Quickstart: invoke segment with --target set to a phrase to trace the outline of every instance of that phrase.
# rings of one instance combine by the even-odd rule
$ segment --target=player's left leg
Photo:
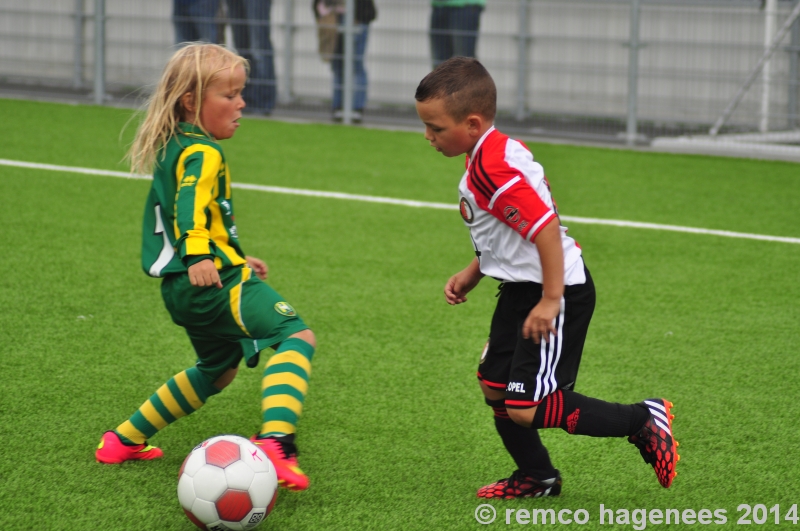
[[[500,288],[497,306],[493,315],[490,330],[490,337],[479,361],[478,376],[486,402],[493,410],[495,427],[506,449],[518,467],[509,477],[498,480],[479,489],[476,496],[483,498],[505,498],[553,496],[560,494],[561,483],[559,472],[553,466],[537,431],[519,425],[510,419],[505,403],[505,391],[508,384],[510,370],[517,342],[517,321],[528,316],[525,311],[520,312],[520,307],[524,308],[524,300],[531,285],[502,284]]]
[[[504,403],[503,393],[495,391],[490,395],[501,398],[490,399],[487,394],[486,402],[494,411],[495,427],[505,446],[518,468],[507,478],[502,478],[493,483],[480,488],[476,495],[481,498],[499,498],[508,499],[530,497],[558,496],[561,491],[561,479],[559,471],[553,467],[546,449],[539,438],[538,431],[521,426],[510,419]]]
[[[309,328],[291,336],[277,345],[276,352],[266,364],[262,381],[262,427],[252,440],[262,448],[275,466],[278,474],[279,484],[291,490],[305,490],[309,484],[308,478],[300,468],[297,459],[297,450],[295,439],[297,422],[302,412],[304,400],[308,389],[308,381],[311,370],[311,362],[316,344],[314,334]]]
[[[298,465],[295,441],[297,425],[308,389],[308,384],[316,342],[314,334],[287,302],[269,286],[256,278],[244,275],[241,288],[233,295],[239,302],[234,313],[240,327],[251,339],[242,340],[243,345],[249,343],[254,353],[268,347],[275,349],[275,353],[266,363],[262,379],[262,426],[253,439],[266,453],[275,466],[280,485],[295,490],[305,490],[310,482]],[[248,359],[248,366],[253,366],[257,356]]]

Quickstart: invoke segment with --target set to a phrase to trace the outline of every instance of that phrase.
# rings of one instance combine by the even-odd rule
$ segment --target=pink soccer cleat
[[[309,485],[309,479],[299,467],[296,456],[296,450],[293,444],[285,444],[272,437],[268,437],[259,439],[257,434],[249,439],[262,449],[275,467],[279,485],[294,491],[299,491],[307,489]]]
[[[130,446],[123,444],[118,435],[113,431],[108,431],[103,434],[99,445],[95,453],[96,460],[101,463],[108,464],[118,464],[130,460],[150,460],[159,458],[163,456],[163,451],[156,447],[145,444]]]

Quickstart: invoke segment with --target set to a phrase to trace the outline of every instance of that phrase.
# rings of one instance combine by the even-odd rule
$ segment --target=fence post
[[[527,115],[528,48],[529,44],[529,0],[519,0],[518,14],[519,20],[518,45],[517,80],[517,90],[516,121],[523,121]]]
[[[355,7],[355,0],[346,0],[345,5],[346,9],[344,31],[344,81],[342,89],[343,119],[343,124],[351,124],[353,116],[353,108],[352,104],[354,89],[354,29]]]
[[[788,92],[788,129],[796,128],[798,124],[798,85],[800,81],[798,78],[798,64],[800,57],[800,20],[796,20],[792,26],[791,41],[789,49],[789,69]],[[793,6],[796,6],[800,0],[794,0]]]
[[[282,76],[283,89],[279,92],[281,103],[290,103],[294,100],[293,93],[293,71],[294,49],[294,0],[285,0],[284,3],[285,14],[284,19],[284,45],[283,54],[284,70]]]
[[[637,134],[637,115],[638,93],[638,57],[640,45],[639,40],[640,4],[640,0],[631,0],[630,13],[630,28],[628,78],[627,119],[626,135],[625,136],[627,145],[631,146],[635,145]]]
[[[762,87],[760,117],[759,122],[759,131],[765,134],[769,129],[769,115],[772,78],[771,60],[767,59],[763,67],[762,77],[763,83]],[[764,51],[769,49],[775,37],[777,8],[777,0],[766,0],[765,9]]]
[[[84,70],[83,59],[84,37],[83,33],[84,23],[84,4],[83,0],[75,0],[74,27],[74,53],[73,88],[83,88],[83,82]]]
[[[95,0],[94,15],[94,103],[98,105],[103,105],[105,98],[105,0]]]

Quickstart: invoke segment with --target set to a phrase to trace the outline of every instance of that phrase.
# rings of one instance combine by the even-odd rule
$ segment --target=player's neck
[[[471,159],[474,151],[476,147],[480,141],[488,131],[494,127],[493,123],[489,123],[485,124],[479,129],[474,142],[472,146],[467,152],[467,156]]]

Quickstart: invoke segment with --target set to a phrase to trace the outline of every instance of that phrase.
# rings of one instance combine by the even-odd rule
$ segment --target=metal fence
[[[520,133],[645,143],[654,137],[707,132],[736,95],[798,0],[489,0],[480,18],[476,55],[491,72],[498,86],[498,121]],[[172,1],[158,0],[0,0],[0,88],[6,92],[54,91],[102,104],[131,101],[148,92],[177,43]],[[369,79],[364,120],[416,124],[412,97],[418,81],[432,68],[430,37],[431,0],[375,0],[379,16],[369,26],[364,64]],[[331,119],[334,69],[319,56],[318,27],[310,0],[272,0],[269,22],[277,95],[276,115]],[[796,22],[725,123],[722,132],[750,133],[794,130],[798,123],[798,59],[800,52],[800,31]],[[355,40],[361,31],[353,9],[356,0],[346,0],[349,15],[338,18],[337,25],[346,36],[336,53],[343,70],[343,122],[357,118],[349,95],[360,87],[352,66],[358,61]],[[257,27],[261,21],[234,19],[228,0],[218,1],[219,9],[205,17],[218,28],[218,39],[234,47],[237,24]]]

